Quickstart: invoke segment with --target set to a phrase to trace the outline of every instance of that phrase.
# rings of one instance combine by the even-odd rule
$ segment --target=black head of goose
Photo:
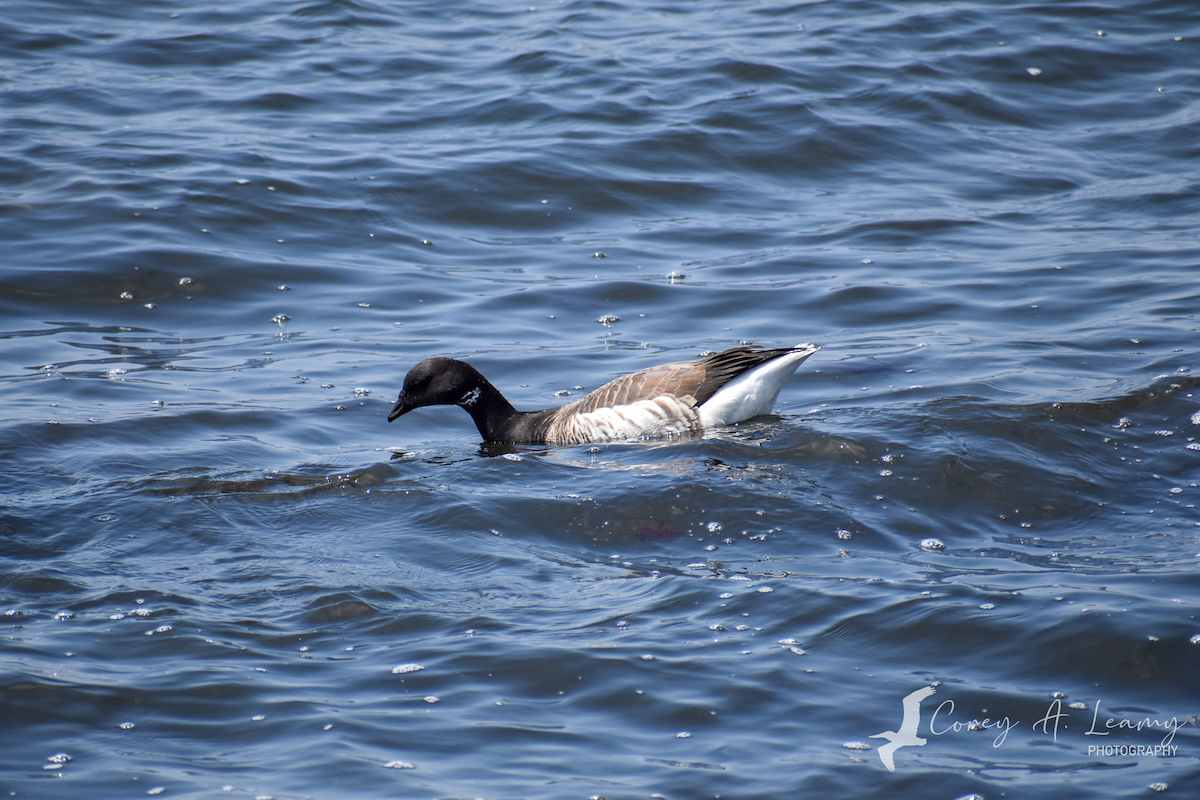
[[[469,413],[486,443],[570,445],[623,440],[705,429],[739,422],[769,412],[785,382],[803,361],[820,349],[805,343],[793,348],[764,349],[754,346],[735,347],[697,360],[662,364],[617,378],[574,402],[561,407],[527,412],[517,411],[481,373],[465,362],[443,357],[426,359],[413,367],[407,375],[397,401],[387,418],[389,422],[415,409],[432,405],[457,405]]]

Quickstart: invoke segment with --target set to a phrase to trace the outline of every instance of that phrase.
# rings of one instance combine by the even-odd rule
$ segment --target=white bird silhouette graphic
[[[902,699],[903,717],[899,731],[887,731],[868,737],[889,739],[889,743],[878,748],[878,752],[882,762],[889,771],[895,771],[893,756],[896,750],[904,746],[924,746],[928,740],[917,736],[917,731],[920,721],[920,704],[923,699],[934,694],[936,690],[934,686],[927,686],[912,692]]]

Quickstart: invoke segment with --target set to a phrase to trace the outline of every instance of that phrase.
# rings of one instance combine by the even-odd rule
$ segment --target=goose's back
[[[681,399],[690,398],[693,406],[698,404],[694,396],[703,382],[706,372],[701,361],[685,361],[658,365],[620,377],[600,387],[574,403],[564,407],[561,411],[574,414],[594,412],[599,409],[618,407],[670,394]]]
[[[710,423],[722,424],[739,421],[759,413],[774,400],[783,382],[799,362],[816,350],[801,347],[767,350],[751,347],[737,347],[694,361],[683,361],[653,366],[610,381],[579,400],[549,412],[545,420],[545,442],[554,446],[621,440],[698,430]],[[706,417],[700,407],[722,391],[745,382],[751,391],[748,397],[714,402],[718,407]],[[763,392],[760,380],[747,380],[776,359],[782,366]]]
[[[579,400],[557,409],[552,418],[547,434],[548,443],[558,445],[620,440],[697,429],[700,425],[695,394],[704,380],[705,370],[701,362],[687,361],[657,365],[610,381]]]

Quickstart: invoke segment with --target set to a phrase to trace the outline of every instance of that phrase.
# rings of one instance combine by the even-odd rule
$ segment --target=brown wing
[[[600,387],[569,406],[569,413],[586,413],[599,409],[631,404],[640,400],[646,400],[669,394],[686,401],[692,408],[700,402],[693,398],[705,380],[706,372],[703,361],[682,361],[654,366],[616,379]]]
[[[608,408],[650,399],[669,394],[684,401],[691,407],[699,406],[710,398],[723,386],[748,370],[786,354],[794,352],[793,348],[765,350],[754,346],[732,348],[699,360],[676,362],[654,366],[616,379],[600,387],[579,400],[557,410],[559,415],[588,413],[600,408]]]

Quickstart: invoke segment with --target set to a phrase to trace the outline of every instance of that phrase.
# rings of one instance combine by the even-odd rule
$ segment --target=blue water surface
[[[887,2],[489,3],[8,0],[0,13],[0,787],[11,797],[496,798],[1054,798],[1193,796],[1200,788],[1200,322],[1200,19],[1191,2]],[[560,405],[622,373],[744,343],[780,347],[810,341],[823,347],[782,391],[774,414],[698,437],[563,448],[486,446],[460,409],[428,408],[385,422],[407,368],[434,354],[469,360],[521,409]],[[925,686],[914,742],[897,749],[889,772],[877,733],[903,731],[906,697]]]

